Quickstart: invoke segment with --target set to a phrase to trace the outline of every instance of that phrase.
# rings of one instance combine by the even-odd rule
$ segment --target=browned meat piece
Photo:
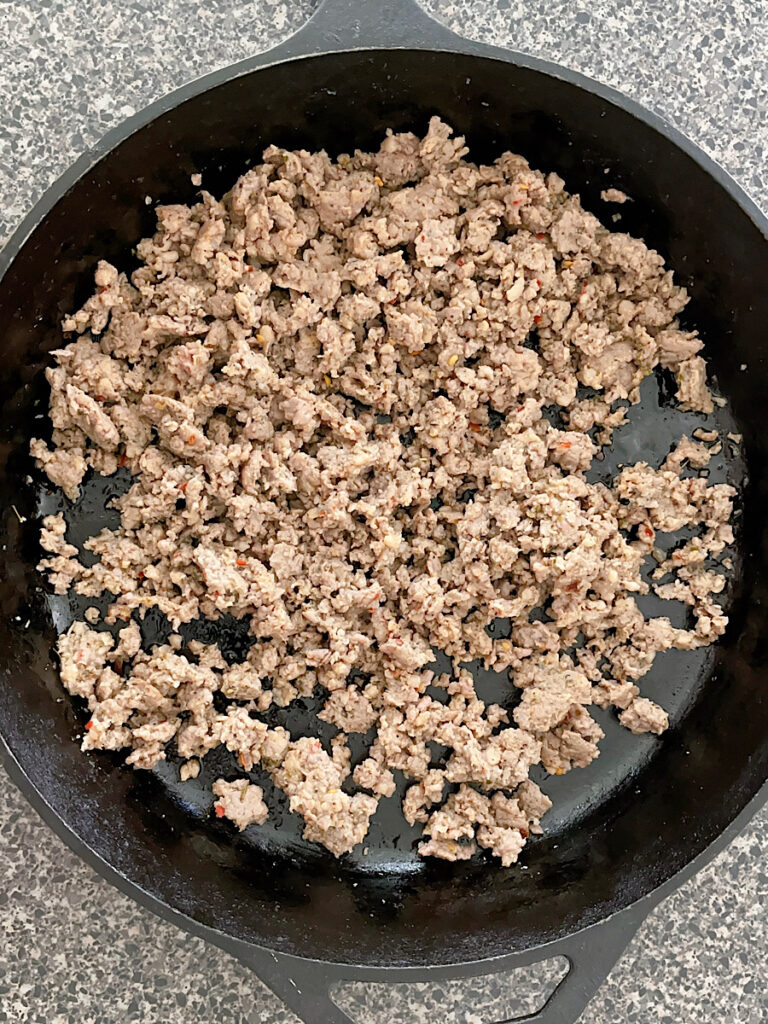
[[[515,797],[528,820],[530,831],[536,833],[541,831],[538,820],[552,807],[552,802],[532,780],[525,780],[515,792]]]
[[[601,199],[605,202],[623,204],[628,201],[628,196],[621,190],[614,188],[609,188],[601,191]]]
[[[213,794],[218,797],[213,806],[218,817],[226,817],[234,823],[240,831],[252,824],[262,824],[268,818],[268,809],[263,800],[263,790],[259,786],[251,784],[245,779],[235,780],[230,782],[220,779],[213,783]]]
[[[67,633],[60,636],[58,642],[58,652],[60,660],[60,672],[62,683],[71,694],[83,697],[91,697],[101,674],[106,667],[107,657],[113,646],[113,639],[110,633],[93,631],[85,623],[76,621],[72,623]]]
[[[645,698],[637,697],[632,702],[619,716],[620,722],[632,732],[638,734],[648,732],[660,734],[666,730],[669,724],[668,714],[657,703]]]
[[[370,821],[378,803],[377,799],[363,794],[348,795],[340,789],[346,771],[323,750],[319,740],[306,737],[291,744],[280,766],[274,774],[276,784],[286,792],[290,799],[290,809],[305,818],[304,838],[319,842],[337,856],[350,850],[365,838]]]
[[[557,665],[552,666],[541,664],[535,671],[534,682],[523,690],[521,703],[515,710],[514,719],[521,728],[533,733],[543,733],[552,729],[562,721],[573,705],[581,706],[592,702],[592,690],[589,680],[583,673],[568,669],[564,669]]]
[[[548,772],[557,775],[563,774],[573,767],[587,767],[599,754],[598,744],[605,734],[600,727],[582,707],[577,705],[569,711],[561,725],[544,736],[542,744],[541,761]]]
[[[196,759],[192,759],[185,762],[180,766],[180,777],[181,781],[186,781],[190,779],[194,779],[198,777],[200,770],[200,762]]]
[[[381,756],[370,756],[357,765],[353,773],[353,778],[356,784],[378,796],[390,797],[395,792],[396,786],[393,773],[386,766]],[[377,754],[380,755],[380,748],[377,748]]]
[[[333,691],[318,717],[327,722],[334,724],[343,732],[364,733],[371,729],[378,719],[378,714],[368,697],[357,689],[353,684],[344,689]]]
[[[440,801],[445,787],[445,773],[437,769],[429,769],[421,781],[409,787],[405,794],[403,802],[403,810],[406,820],[413,825],[418,821],[425,822],[428,818],[428,807]]]

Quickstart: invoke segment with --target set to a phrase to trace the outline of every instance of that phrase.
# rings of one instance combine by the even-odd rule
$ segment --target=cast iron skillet
[[[768,313],[766,220],[728,176],[669,126],[618,94],[550,63],[460,39],[435,23],[409,0],[326,0],[305,28],[279,48],[188,85],[113,131],[53,186],[18,230],[0,258],[3,359],[0,369],[1,541],[6,557],[0,588],[0,748],[12,777],[49,824],[83,858],[142,905],[241,958],[304,1019],[315,1024],[351,1022],[328,995],[337,980],[415,981],[489,973],[563,953],[571,970],[544,1009],[528,1020],[561,1024],[575,1020],[653,904],[724,846],[765,798],[768,769],[768,641],[765,507],[768,451],[764,406],[768,378],[764,342]],[[103,519],[108,488],[93,483],[76,510],[46,490],[26,454],[29,436],[43,431],[41,370],[59,339],[57,322],[88,295],[94,261],[102,255],[129,269],[131,246],[154,225],[144,199],[192,201],[191,172],[202,171],[207,189],[223,192],[268,143],[341,151],[377,145],[386,127],[423,131],[435,111],[468,138],[475,159],[492,159],[506,148],[524,153],[535,167],[558,171],[589,207],[606,216],[598,192],[609,183],[632,195],[620,225],[661,250],[693,295],[687,318],[702,330],[722,393],[744,439],[746,472],[729,631],[709,655],[662,655],[644,690],[673,709],[673,727],[663,740],[622,734],[608,715],[602,756],[592,767],[546,783],[557,800],[545,836],[529,845],[521,869],[503,870],[492,863],[424,864],[413,853],[414,837],[383,819],[366,847],[338,863],[304,843],[288,815],[282,829],[252,829],[240,838],[210,815],[210,768],[194,783],[179,785],[174,765],[134,774],[108,754],[82,756],[77,745],[85,716],[63,696],[50,650],[73,608],[47,599],[35,569],[39,514],[60,506],[85,530]],[[692,425],[664,399],[664,386],[650,395],[621,443],[626,457],[660,459],[670,440]],[[732,451],[714,472],[744,480],[744,467]]]

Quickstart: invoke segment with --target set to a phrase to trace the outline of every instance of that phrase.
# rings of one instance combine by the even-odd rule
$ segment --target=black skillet
[[[2,543],[6,558],[0,586],[0,750],[13,779],[60,837],[111,882],[149,909],[220,946],[247,964],[307,1023],[350,1024],[328,993],[336,980],[433,981],[512,969],[557,954],[567,956],[571,970],[542,1011],[527,1020],[565,1024],[578,1016],[650,909],[729,841],[765,798],[768,769],[768,665],[766,488],[768,371],[764,341],[768,315],[766,219],[726,173],[671,127],[613,91],[547,62],[461,39],[428,18],[411,0],[326,0],[305,28],[280,47],[183,87],[111,132],[48,191],[0,255]],[[146,200],[192,201],[191,173],[201,170],[208,189],[222,193],[268,143],[343,151],[377,145],[386,127],[423,131],[435,111],[468,138],[474,159],[491,159],[507,148],[524,153],[535,167],[559,172],[590,209],[610,217],[598,194],[609,183],[631,194],[619,225],[659,248],[693,295],[687,317],[701,329],[728,409],[717,422],[743,431],[746,472],[728,633],[708,655],[662,655],[644,690],[673,709],[673,727],[662,740],[622,733],[608,714],[602,757],[589,768],[546,783],[556,802],[545,836],[530,844],[518,869],[504,870],[494,863],[424,864],[414,854],[414,837],[385,810],[365,846],[339,863],[306,843],[274,794],[269,794],[278,828],[251,829],[240,838],[210,814],[211,771],[233,768],[222,760],[183,786],[172,763],[152,773],[131,773],[109,754],[83,756],[77,747],[85,714],[62,695],[51,653],[56,633],[77,608],[47,598],[36,571],[38,515],[65,507],[76,534],[104,521],[105,497],[126,481],[92,482],[76,509],[47,491],[26,455],[29,436],[41,433],[45,394],[40,372],[58,339],[57,322],[88,294],[95,259],[105,256],[129,270],[131,246],[154,225]],[[617,443],[624,457],[660,459],[673,438],[693,425],[669,403],[661,380]],[[713,474],[745,479],[740,457],[731,450]],[[242,639],[233,625],[223,630],[234,658]],[[150,620],[144,635],[157,637],[163,626]],[[500,680],[483,678],[486,693]]]

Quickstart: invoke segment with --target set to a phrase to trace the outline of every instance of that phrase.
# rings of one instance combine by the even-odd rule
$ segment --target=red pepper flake
[[[481,430],[482,426],[479,424],[474,422],[470,422],[469,425],[469,429],[474,431],[476,432]]]
[[[536,279],[536,284],[540,287],[542,287],[542,281],[538,279]]]
[[[105,293],[109,290],[107,286],[100,288],[98,293],[99,295],[103,295]]]
[[[535,235],[536,239],[541,240],[545,238],[546,237],[545,233],[540,232]]]
[[[138,573],[138,577],[141,581],[142,580],[146,577],[145,576],[144,572],[140,570]]]
[[[105,402],[106,400],[105,396],[101,395],[96,395],[95,397],[98,402]]]
[[[84,727],[86,731],[90,731],[94,726],[95,723],[94,723],[92,719],[87,722],[86,722]]]
[[[223,806],[217,804],[215,807],[215,812],[217,817],[221,818],[225,816],[225,811]]]
[[[535,324],[539,324],[542,320],[542,316],[540,315],[534,315],[533,320]]]
[[[562,449],[567,450],[571,448],[571,442],[566,441],[558,443],[558,447]]]
[[[459,266],[463,266],[464,262],[462,258],[458,258],[455,263]]]
[[[126,464],[127,460],[127,456],[123,453],[118,460],[118,467],[122,467]]]
[[[196,440],[196,436],[191,434],[187,436],[186,442],[189,444],[194,444]]]
[[[213,598],[218,598],[220,595],[218,591],[215,591],[213,595],[215,597]]]
[[[526,406],[522,405],[517,407],[517,412],[521,412],[524,411],[525,407]]]
[[[520,828],[519,831],[522,837],[522,838],[527,840],[529,836],[529,832],[527,828]]]
[[[522,201],[523,200],[515,200],[512,205],[515,206],[515,207],[520,205]]]
[[[189,481],[185,481],[181,484],[180,484],[178,489],[181,491],[185,491],[188,485]]]
[[[246,566],[247,564],[247,560],[245,559],[241,559],[241,558],[236,560],[236,565],[242,567]]]

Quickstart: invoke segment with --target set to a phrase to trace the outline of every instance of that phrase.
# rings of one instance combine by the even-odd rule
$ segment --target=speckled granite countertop
[[[235,1024],[284,1024],[295,1019],[244,968],[224,954],[154,918],[101,881],[50,834],[0,770],[0,1022],[39,1024]],[[173,87],[277,42],[298,28],[313,10],[310,0],[89,0],[1,0],[0,11],[0,243],[51,182],[108,129]],[[768,205],[765,151],[768,139],[768,2],[762,0],[430,0],[424,6],[456,31],[552,58],[620,89],[665,116],[702,145],[735,176],[764,208]],[[584,1024],[764,1024],[768,1019],[768,810],[762,811],[727,850],[651,915],[581,1019]],[[439,1017],[446,1024],[485,1024],[527,1009],[546,970],[514,982],[485,979],[399,995],[359,985],[343,999],[363,1024],[404,1024]]]

